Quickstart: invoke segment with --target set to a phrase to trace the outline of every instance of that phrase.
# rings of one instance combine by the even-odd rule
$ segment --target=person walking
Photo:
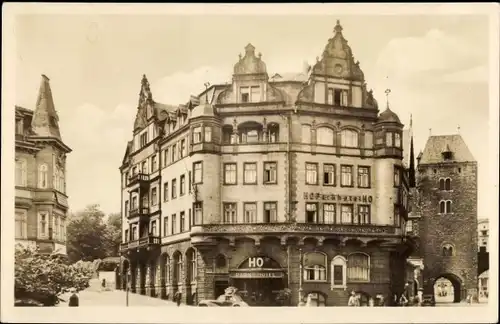
[[[181,301],[181,299],[182,295],[180,291],[177,291],[174,296],[174,299],[178,307],[179,305],[180,307]]]
[[[69,299],[68,306],[71,307],[78,307],[79,305],[79,298],[76,292],[76,289],[71,287],[70,292],[72,294]]]
[[[359,300],[357,296],[356,295],[355,291],[351,291],[351,296],[349,297],[348,304],[349,307],[355,307],[359,306]]]

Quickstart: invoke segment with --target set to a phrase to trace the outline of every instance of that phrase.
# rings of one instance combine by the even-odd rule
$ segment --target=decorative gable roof
[[[255,47],[249,43],[245,48],[245,54],[242,58],[241,53],[239,56],[239,60],[234,66],[234,75],[262,74],[268,75],[267,74],[266,64],[261,60],[262,55],[260,52],[257,57],[255,54]]]
[[[472,154],[461,136],[457,134],[455,135],[450,135],[430,136],[420,157],[419,164],[430,164],[446,162],[476,162]],[[444,152],[451,152],[451,158],[446,160],[443,155]]]
[[[352,52],[347,40],[344,37],[342,33],[343,29],[338,19],[334,30],[334,36],[328,40],[322,55],[321,59],[317,58],[317,63],[313,66],[312,71],[313,74],[333,76],[356,81],[364,81],[364,74],[359,65],[359,61],[355,61]]]

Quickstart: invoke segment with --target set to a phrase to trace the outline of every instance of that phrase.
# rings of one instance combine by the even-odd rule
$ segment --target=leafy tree
[[[109,247],[108,256],[119,256],[119,247],[121,242],[122,228],[122,224],[121,213],[113,213],[108,215],[107,223],[108,237],[109,243],[108,241]]]
[[[59,295],[67,291],[71,288],[78,290],[82,290],[89,286],[89,281],[94,272],[91,263],[82,261],[69,265],[66,259],[54,254],[41,254],[37,249],[24,247],[18,244],[15,253],[15,297],[17,305],[25,305],[30,302],[36,304],[41,304],[45,306],[53,306],[59,302]]]
[[[83,211],[78,212],[70,217],[70,220],[67,226],[67,251],[69,259],[74,262],[79,260],[90,261],[97,259],[101,259],[107,256],[109,248],[109,236],[107,227],[104,221],[105,214],[101,211],[98,204],[88,205]]]

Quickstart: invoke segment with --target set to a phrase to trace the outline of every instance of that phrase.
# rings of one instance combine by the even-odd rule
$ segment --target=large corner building
[[[351,291],[356,291],[365,305],[370,297],[389,297],[402,292],[405,282],[413,279],[413,270],[408,270],[407,258],[413,251],[413,241],[405,235],[409,201],[409,178],[403,163],[403,126],[396,114],[387,107],[382,107],[382,112],[367,85],[362,71],[343,35],[342,28],[338,22],[321,56],[308,71],[298,75],[276,74],[270,78],[261,54],[250,43],[234,65],[232,82],[224,85],[213,85],[183,105],[171,106],[154,101],[147,78],[143,76],[133,133],[120,168],[122,176],[123,256],[122,272],[133,292],[171,299],[176,291],[182,292],[183,303],[194,304],[199,300],[216,298],[229,286],[236,286],[248,302],[259,305],[274,305],[277,293],[286,287],[291,290],[294,304],[309,295],[318,306],[346,306]]]
[[[15,111],[15,240],[19,245],[38,247],[42,253],[56,252],[66,254],[66,220],[68,208],[68,197],[66,193],[66,155],[72,151],[62,140],[59,128],[59,119],[56,111],[48,78],[42,74],[42,78],[35,111],[16,106]]]

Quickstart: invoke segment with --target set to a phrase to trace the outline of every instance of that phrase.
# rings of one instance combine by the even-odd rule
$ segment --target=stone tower
[[[477,230],[477,163],[460,135],[447,135],[443,136],[432,136],[428,138],[424,151],[418,155],[417,202],[421,216],[419,223],[420,251],[424,262],[424,294],[434,294],[434,282],[442,277],[451,281],[454,289],[454,302],[459,302],[466,298],[467,294],[475,294],[477,290]]]

